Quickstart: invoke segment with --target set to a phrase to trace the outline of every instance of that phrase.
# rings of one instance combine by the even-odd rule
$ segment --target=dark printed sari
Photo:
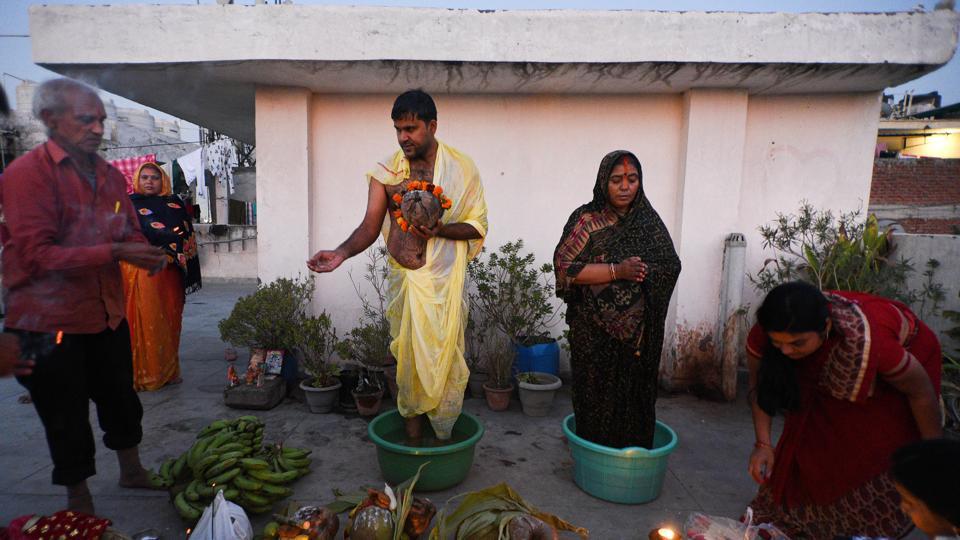
[[[613,151],[602,160],[593,193],[593,200],[575,210],[568,220],[554,255],[558,296],[568,304],[567,315],[573,377],[573,402],[577,435],[595,443],[616,448],[631,446],[651,447],[653,442],[658,374],[668,305],[680,271],[681,265],[668,231],[644,194],[640,163],[631,152]],[[648,274],[642,283],[620,280],[598,285],[579,285],[573,281],[588,263],[618,263],[635,255],[648,265]],[[620,216],[609,206],[607,188],[611,170],[625,157],[633,161],[641,175],[641,184],[636,197],[625,215]]]

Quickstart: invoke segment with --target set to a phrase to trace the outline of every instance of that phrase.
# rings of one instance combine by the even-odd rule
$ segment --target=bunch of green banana
[[[286,485],[308,473],[311,461],[309,458],[310,450],[275,445],[266,448],[255,457],[240,459],[240,466],[244,471],[229,482],[240,491],[237,503],[250,513],[270,512],[273,502],[290,496],[294,492]]]
[[[178,458],[171,460],[168,470],[170,485],[186,483],[186,487],[174,497],[174,504],[183,518],[190,521],[197,520],[218,491],[223,491],[225,498],[241,506],[249,513],[262,513],[271,511],[273,502],[292,495],[292,490],[285,486],[309,471],[309,451],[295,448],[283,448],[281,444],[263,446],[264,424],[255,416],[245,416],[232,420],[217,420],[201,430],[191,448]]]

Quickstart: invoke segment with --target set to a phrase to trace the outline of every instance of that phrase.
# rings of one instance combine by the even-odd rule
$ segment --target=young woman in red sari
[[[136,390],[156,390],[166,385],[181,383],[178,353],[185,295],[201,288],[201,276],[195,236],[191,219],[182,200],[172,194],[172,185],[169,177],[157,163],[143,163],[134,174],[134,193],[131,198],[138,215],[143,233],[149,242],[164,249],[171,261],[164,270],[151,277],[147,271],[121,263],[126,304],[126,314],[131,334],[134,374],[134,386]]]
[[[899,508],[899,497],[888,472],[894,451],[908,442],[942,435],[938,400],[941,364],[940,346],[935,334],[902,303],[863,293],[838,291],[822,292],[808,283],[794,282],[777,286],[767,295],[757,313],[757,324],[751,329],[747,345],[750,373],[751,398],[756,440],[749,462],[749,473],[761,486],[752,504],[757,522],[773,522],[791,537],[831,540],[838,536],[900,537],[911,529],[911,521]],[[780,412],[785,414],[783,432],[774,448],[771,432],[771,417]]]

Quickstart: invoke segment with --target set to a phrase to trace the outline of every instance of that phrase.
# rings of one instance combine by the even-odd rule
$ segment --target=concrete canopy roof
[[[277,5],[128,6],[34,6],[29,10],[34,62],[59,73],[86,80],[114,93],[249,142],[254,142],[254,95],[256,85],[304,87],[319,93],[399,93],[413,86],[439,93],[677,93],[693,88],[739,88],[761,94],[877,91],[918,77],[950,61],[956,47],[960,14],[950,11],[868,14],[599,11],[486,11],[442,9]]]

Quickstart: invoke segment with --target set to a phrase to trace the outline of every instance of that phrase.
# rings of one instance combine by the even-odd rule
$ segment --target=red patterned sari
[[[751,504],[759,522],[774,522],[792,537],[823,539],[853,535],[899,537],[912,528],[909,518],[899,510],[899,498],[888,473],[892,454],[898,447],[921,438],[906,397],[884,380],[901,374],[913,360],[920,362],[939,394],[941,360],[939,343],[934,333],[903,304],[868,294],[836,291],[827,293],[834,331],[816,354],[797,363],[797,372],[801,393],[800,409],[786,414],[783,432],[777,444],[772,475]],[[765,333],[756,324],[749,334],[747,348],[750,354],[761,358],[769,340]]]

